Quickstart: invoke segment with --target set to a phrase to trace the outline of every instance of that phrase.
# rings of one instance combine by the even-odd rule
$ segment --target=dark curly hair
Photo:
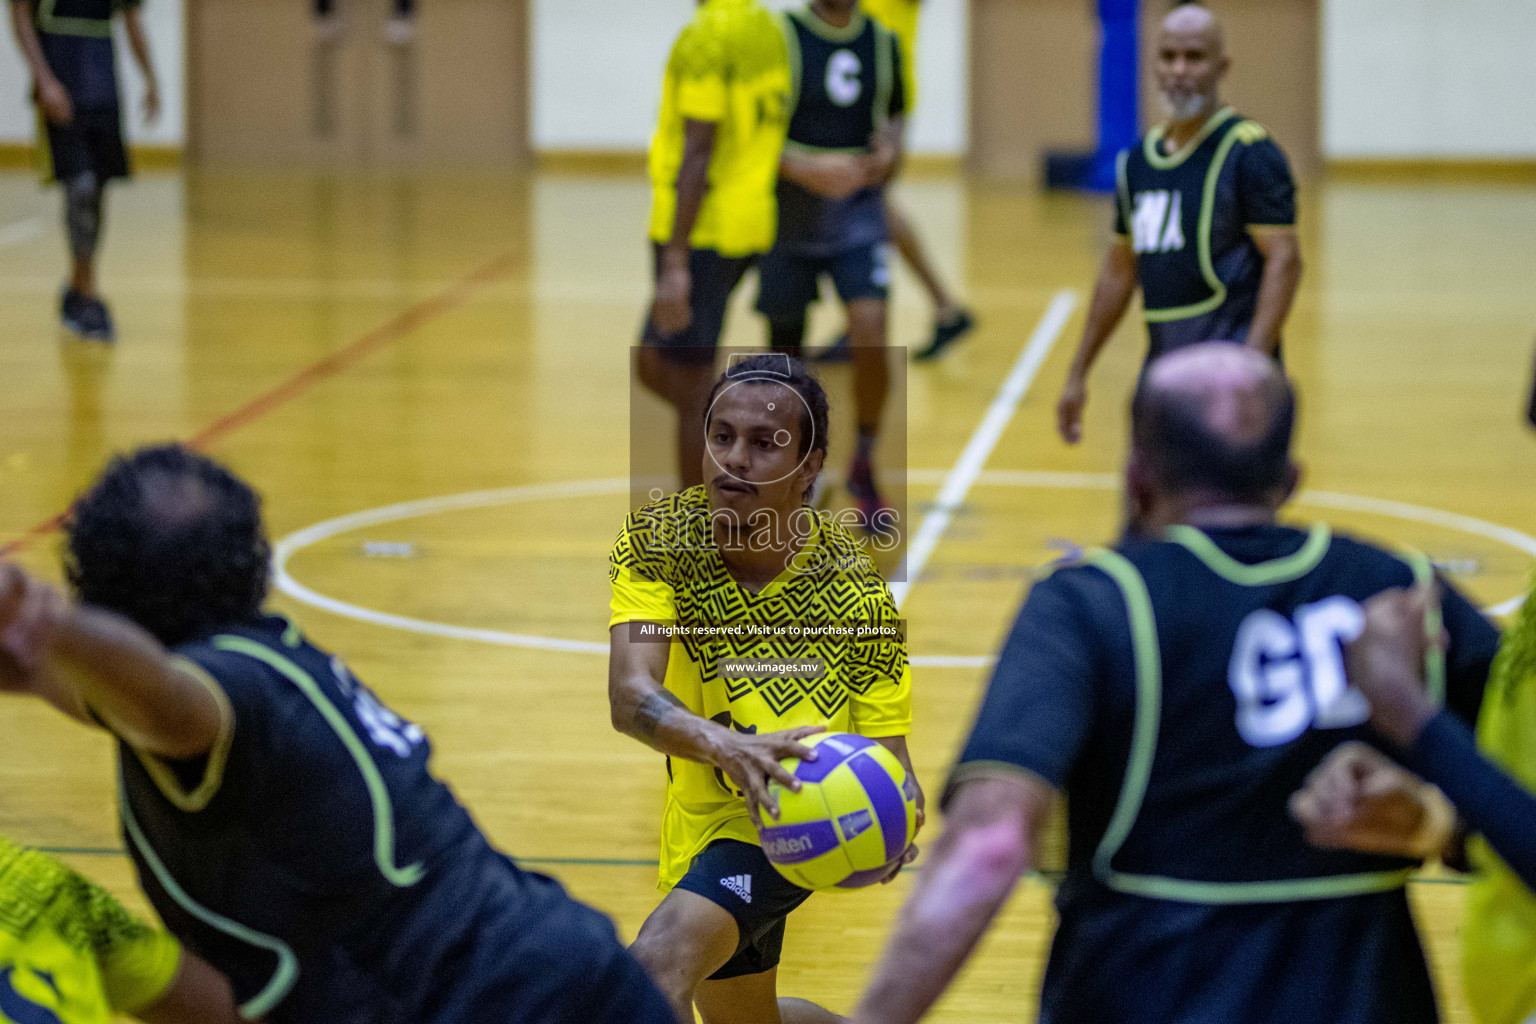
[[[74,504],[67,525],[66,575],[80,601],[125,615],[170,647],[215,630],[257,616],[267,592],[270,550],[262,522],[260,500],[252,488],[219,463],[179,444],[165,444],[114,457],[96,481]]]
[[[711,390],[705,406],[705,426],[718,392],[729,383],[747,381],[780,384],[796,392],[803,402],[799,455],[803,456],[814,449],[827,453],[829,436],[827,395],[819,381],[800,360],[782,353],[764,353],[744,358],[732,364],[717,380]]]

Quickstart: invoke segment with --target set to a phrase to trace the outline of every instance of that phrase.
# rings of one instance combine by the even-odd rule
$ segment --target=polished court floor
[[[26,565],[57,575],[57,539],[46,526],[112,451],[154,439],[195,438],[261,487],[274,540],[286,537],[285,589],[274,601],[435,739],[436,764],[498,843],[612,914],[630,937],[655,901],[654,858],[664,776],[660,756],[609,730],[605,696],[606,555],[627,507],[629,354],[648,289],[644,182],[626,177],[314,175],[191,171],[147,175],[111,193],[103,277],[122,335],[114,349],[65,340],[55,320],[64,249],[54,196],[23,175],[0,176],[0,535]],[[1303,397],[1300,449],[1309,490],[1290,515],[1426,549],[1480,601],[1495,607],[1522,591],[1536,556],[1536,438],[1520,425],[1536,325],[1536,189],[1516,185],[1334,182],[1304,195],[1305,282],[1284,346]],[[1145,341],[1134,322],[1122,328],[1094,376],[1085,444],[1069,449],[1054,434],[1053,402],[1076,340],[1110,212],[1103,201],[939,179],[903,183],[900,198],[981,318],[977,334],[940,364],[909,369],[904,408],[912,517],[923,519],[1028,342],[1047,355],[906,598],[916,682],[915,763],[936,793],[1030,575],[1065,543],[1109,540],[1118,519],[1114,476],[1125,448],[1124,408]],[[109,744],[37,706],[0,701],[0,832],[54,850],[140,907],[114,826]],[[790,924],[781,989],[848,1010],[911,877],[880,891],[813,899]],[[1029,879],[934,1021],[1029,1021],[1052,921],[1047,883]],[[1462,887],[1433,875],[1412,890],[1438,970],[1448,1020],[1465,1020],[1455,960]],[[897,279],[893,343],[918,345],[928,313],[910,277]],[[747,286],[728,332],[732,345],[761,341]],[[850,402],[846,370],[826,373],[835,409]],[[836,313],[818,312],[816,336],[835,333]],[[1054,343],[1049,312],[1073,309]],[[409,501],[410,508],[332,522]]]

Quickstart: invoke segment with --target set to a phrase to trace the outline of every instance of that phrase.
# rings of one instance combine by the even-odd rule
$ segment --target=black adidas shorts
[[[812,894],[788,881],[770,863],[759,846],[725,838],[711,843],[694,861],[676,888],[698,894],[724,908],[735,918],[740,931],[736,954],[708,980],[720,980],[765,972],[779,965],[787,916]]]
[[[726,257],[713,250],[691,249],[689,257],[691,282],[690,301],[691,322],[688,327],[674,335],[662,335],[648,315],[642,331],[642,345],[659,348],[663,359],[684,365],[712,365],[719,339],[723,329],[731,295],[743,276],[758,261],[756,256]],[[663,246],[653,242],[653,280],[660,277]]]

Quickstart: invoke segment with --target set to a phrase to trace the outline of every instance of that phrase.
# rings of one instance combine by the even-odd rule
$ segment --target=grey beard
[[[1193,119],[1205,111],[1209,104],[1207,96],[1200,94],[1195,94],[1184,96],[1175,96],[1165,92],[1162,97],[1165,107],[1173,121],[1185,121]]]

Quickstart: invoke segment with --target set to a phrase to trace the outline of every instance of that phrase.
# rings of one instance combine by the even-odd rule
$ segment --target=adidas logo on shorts
[[[731,876],[722,879],[720,884],[729,890],[747,904],[752,903],[751,890],[751,875],[747,874]]]

